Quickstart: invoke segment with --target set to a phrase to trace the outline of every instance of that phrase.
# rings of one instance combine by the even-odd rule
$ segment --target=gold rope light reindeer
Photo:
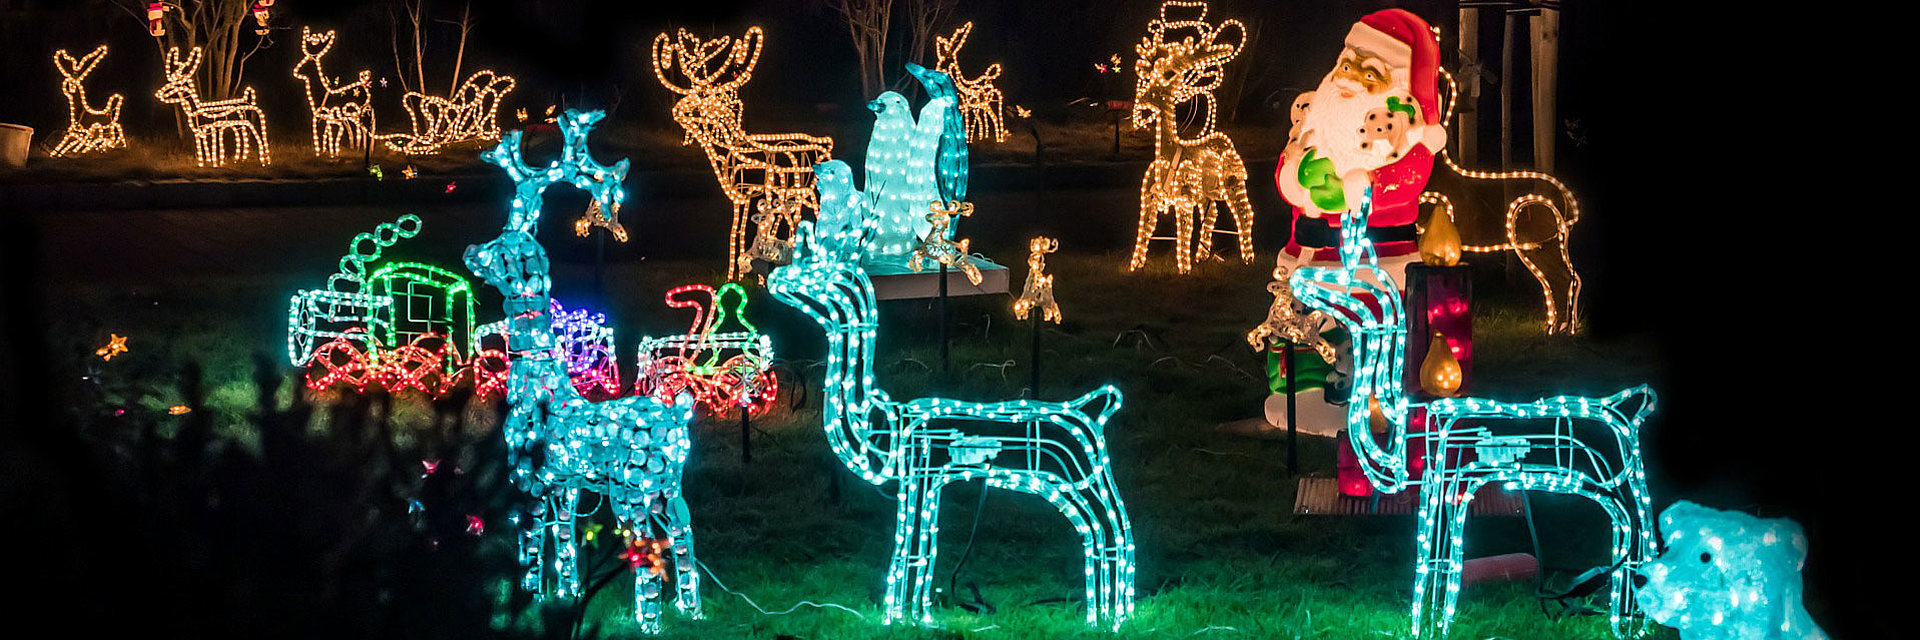
[[[685,144],[698,143],[707,156],[722,189],[733,206],[728,253],[728,278],[738,277],[743,271],[741,258],[747,247],[746,225],[752,203],[760,198],[780,198],[799,207],[779,207],[782,215],[769,217],[763,224],[785,226],[788,237],[801,218],[803,209],[819,209],[814,187],[813,166],[831,159],[833,139],[798,133],[746,134],[742,123],[744,107],[738,89],[750,80],[762,50],[765,34],[755,25],[737,39],[729,35],[703,40],[680,28],[675,37],[660,32],[652,44],[653,69],[661,85],[682,96],[672,107],[672,117],[686,131]],[[677,85],[668,75],[675,68],[686,83]]]
[[[1568,247],[1571,228],[1580,218],[1579,205],[1570,189],[1554,176],[1541,172],[1524,170],[1500,172],[1478,171],[1461,168],[1444,149],[1437,158],[1452,171],[1468,180],[1511,181],[1528,180],[1542,182],[1560,197],[1556,199],[1540,193],[1527,193],[1508,202],[1504,214],[1504,224],[1497,229],[1486,224],[1458,224],[1464,251],[1482,253],[1511,251],[1541,285],[1545,304],[1545,324],[1548,334],[1572,334],[1580,328],[1579,297],[1582,279],[1571,263]],[[1421,195],[1421,203],[1439,205],[1432,215],[1445,215],[1456,223],[1461,222],[1451,201],[1443,192],[1427,191]],[[1459,93],[1453,76],[1443,68],[1441,72],[1450,95],[1441,126],[1446,127],[1450,121]],[[1544,217],[1529,215],[1535,210],[1544,212]],[[1554,267],[1551,273],[1541,263]]]
[[[1003,122],[1004,101],[1003,92],[992,83],[1002,74],[1002,66],[998,63],[991,64],[979,76],[969,79],[960,70],[958,60],[959,51],[964,45],[974,25],[970,20],[960,26],[949,36],[935,36],[936,69],[945,72],[953,80],[959,99],[958,107],[964,121],[968,142],[990,139],[995,142],[1004,142],[1008,135]]]
[[[193,77],[202,60],[202,50],[196,46],[185,60],[181,60],[178,48],[169,48],[164,59],[165,84],[154,94],[163,103],[179,105],[194,136],[198,166],[220,166],[254,155],[262,165],[270,164],[270,151],[264,115],[257,103],[257,94],[252,86],[244,87],[240,97],[216,101],[201,101]],[[233,153],[228,155],[225,141],[229,134],[233,139]]]
[[[375,115],[371,105],[370,71],[359,70],[357,80],[340,86],[325,74],[321,60],[334,44],[336,32],[314,33],[303,25],[301,35],[302,58],[293,69],[293,75],[303,83],[312,116],[312,136],[314,153],[319,156],[338,157],[343,142],[349,147],[363,147],[369,143],[375,124]]]
[[[1242,261],[1254,261],[1251,231],[1253,213],[1246,189],[1247,171],[1230,138],[1215,129],[1216,105],[1212,91],[1223,83],[1223,66],[1237,56],[1245,42],[1245,27],[1235,19],[1216,24],[1206,22],[1206,3],[1171,1],[1162,5],[1159,17],[1148,24],[1149,35],[1138,44],[1135,71],[1137,81],[1132,124],[1137,128],[1150,126],[1154,128],[1155,156],[1144,178],[1141,190],[1141,216],[1129,271],[1145,266],[1148,241],[1158,239],[1174,240],[1176,267],[1181,274],[1191,271],[1194,254],[1209,257],[1217,218],[1215,202],[1225,202],[1234,219],[1236,230],[1227,233],[1236,236]],[[1204,122],[1196,138],[1181,138],[1175,110],[1182,104],[1197,99],[1203,101]],[[1175,236],[1168,238],[1151,236],[1161,216],[1170,212],[1175,216]],[[1199,9],[1197,17],[1174,21],[1167,17],[1168,9]],[[1167,31],[1190,30],[1194,34],[1173,42],[1166,39]],[[1196,216],[1200,225],[1195,239]]]
[[[109,50],[107,44],[102,44],[76,61],[65,49],[57,50],[53,57],[56,68],[63,77],[61,88],[69,106],[69,124],[59,143],[49,152],[51,156],[59,157],[127,146],[124,131],[119,122],[119,118],[124,96],[117,93],[110,95],[101,109],[92,109],[87,100],[83,82]]]

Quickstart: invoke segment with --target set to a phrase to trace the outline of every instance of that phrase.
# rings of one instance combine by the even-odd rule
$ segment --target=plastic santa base
[[[1297,413],[1295,427],[1300,434],[1328,437],[1336,436],[1346,426],[1347,407],[1326,402],[1323,388],[1304,389],[1296,394],[1294,400]],[[1287,408],[1288,402],[1286,394],[1271,394],[1263,405],[1268,426],[1284,433],[1287,428]]]

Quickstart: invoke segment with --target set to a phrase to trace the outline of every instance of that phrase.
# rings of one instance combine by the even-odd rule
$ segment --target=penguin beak
[[[877,99],[875,100],[871,100],[866,103],[868,109],[877,115],[884,111],[884,105]]]

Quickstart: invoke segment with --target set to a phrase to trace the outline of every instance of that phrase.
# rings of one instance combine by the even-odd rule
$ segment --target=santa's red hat
[[[1349,43],[1373,44],[1374,53],[1381,55],[1391,64],[1406,64],[1411,74],[1408,84],[1413,99],[1419,106],[1426,124],[1439,124],[1442,115],[1437,90],[1437,78],[1440,53],[1437,40],[1431,26],[1417,15],[1403,9],[1391,8],[1364,15],[1347,37]]]

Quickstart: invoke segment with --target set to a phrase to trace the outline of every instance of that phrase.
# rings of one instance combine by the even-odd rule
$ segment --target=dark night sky
[[[1647,9],[1640,2],[1567,2],[1563,23],[1561,116],[1581,118],[1592,143],[1562,147],[1563,176],[1578,187],[1585,212],[1574,250],[1588,281],[1589,326],[1597,335],[1649,331],[1660,335],[1670,363],[1658,425],[1646,444],[1668,463],[1674,487],[1654,487],[1663,496],[1690,497],[1799,518],[1828,563],[1822,587],[1849,591],[1832,595],[1838,612],[1871,620],[1874,609],[1849,592],[1865,588],[1871,549],[1897,549],[1880,514],[1857,507],[1862,499],[1877,499],[1898,510],[1904,490],[1873,491],[1912,455],[1913,417],[1870,388],[1888,352],[1913,350],[1907,322],[1864,328],[1874,342],[1852,336],[1861,285],[1816,279],[1801,269],[1834,265],[1843,257],[1825,240],[1838,232],[1819,209],[1780,200],[1783,189],[1810,178],[1782,157],[1783,139],[1765,133],[1810,118],[1783,95],[1800,85],[1779,75],[1815,50],[1842,51],[1809,39],[1773,41],[1749,22],[1790,18],[1709,6]],[[621,98],[620,117],[664,120],[670,96],[652,80],[645,49],[653,34],[674,25],[719,34],[759,23],[768,29],[767,51],[748,93],[753,117],[779,121],[782,109],[768,102],[851,104],[861,99],[845,28],[826,9],[804,0],[649,2],[617,0],[501,0],[474,2],[478,24],[469,61],[520,76],[526,96],[559,91],[593,102]],[[969,65],[1004,62],[1008,95],[1036,105],[1096,93],[1084,68],[1114,52],[1131,59],[1132,44],[1157,2],[980,0],[964,3],[955,18],[977,20]],[[166,113],[140,97],[152,76],[132,72],[158,58],[138,22],[96,0],[39,25],[6,25],[0,86],[0,119],[53,127],[64,114],[47,56],[52,48],[85,49],[104,39],[113,42],[111,90],[129,93],[129,119]],[[1451,29],[1453,2],[1311,2],[1215,1],[1215,14],[1262,20],[1266,36],[1239,64],[1264,71],[1248,98],[1310,87],[1325,71],[1348,24],[1368,9],[1406,5]],[[383,2],[282,0],[283,11],[296,22],[342,28],[338,64],[391,72]],[[296,96],[297,86],[285,71],[299,55],[295,34],[282,34],[248,81]],[[437,0],[442,14],[459,3]]]

